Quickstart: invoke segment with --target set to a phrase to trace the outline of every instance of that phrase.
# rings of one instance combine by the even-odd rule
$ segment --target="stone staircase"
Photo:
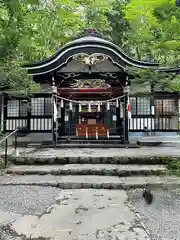
[[[157,154],[153,150],[151,156],[148,152],[144,152],[143,149],[124,149],[122,152],[121,149],[101,149],[98,151],[94,149],[85,150],[79,149],[73,151],[68,149],[64,150],[54,150],[50,149],[38,150],[36,149],[29,153],[18,156],[11,156],[9,160],[11,160],[11,164],[7,170],[5,175],[0,179],[0,183],[4,185],[34,185],[58,187],[64,189],[74,189],[87,188],[120,189],[143,188],[149,183],[152,187],[159,186],[164,186],[180,185],[180,178],[168,175],[165,163],[169,156]],[[176,158],[180,158],[177,155]]]

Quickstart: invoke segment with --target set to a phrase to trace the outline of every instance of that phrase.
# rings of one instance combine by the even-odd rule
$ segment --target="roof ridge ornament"
[[[111,86],[111,85],[107,83],[104,79],[94,79],[86,80],[80,79],[76,79],[75,78],[74,83],[73,82],[70,86],[70,88],[87,88],[85,89],[90,88],[110,88]]]
[[[98,53],[94,53],[90,55],[85,53],[80,53],[73,55],[72,58],[73,59],[89,66],[94,66],[108,59],[108,58],[109,57],[104,54]]]
[[[80,38],[88,36],[91,36],[96,37],[103,38],[103,36],[101,32],[94,28],[88,28],[84,29],[84,31],[80,34],[78,35],[80,36],[75,37],[77,38],[75,39]]]

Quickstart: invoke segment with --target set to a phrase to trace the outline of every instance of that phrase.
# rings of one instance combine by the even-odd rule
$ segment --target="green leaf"
[[[40,0],[26,0],[28,4],[40,4]]]

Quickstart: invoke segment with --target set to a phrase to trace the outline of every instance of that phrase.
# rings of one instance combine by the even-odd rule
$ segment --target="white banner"
[[[54,100],[54,122],[58,121],[57,120],[57,115],[58,113],[56,103]]]

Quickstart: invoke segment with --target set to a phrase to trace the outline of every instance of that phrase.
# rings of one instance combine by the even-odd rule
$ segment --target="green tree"
[[[126,5],[124,9],[124,14],[127,21],[129,25],[127,32],[128,39],[126,43],[129,45],[129,54],[135,58],[140,60],[160,62],[164,66],[174,67],[178,67],[180,60],[180,42],[179,38],[180,34],[179,22],[180,18],[180,8],[177,8],[175,4],[175,0],[149,0],[145,1],[141,0],[130,0]],[[130,69],[135,75],[138,71],[139,76],[138,78],[138,82],[146,82],[146,83],[154,86],[158,86],[162,89],[176,90],[179,89],[178,82],[179,84],[179,76],[174,75],[170,74],[164,74],[152,71],[146,70],[138,70]]]
[[[117,0],[48,0],[0,0],[0,89],[20,89],[19,86],[25,91],[31,91],[32,80],[28,78],[25,72],[20,68],[24,62],[35,61],[51,56],[61,46],[72,39],[85,28],[91,27],[99,29],[106,37],[111,37],[112,41],[124,49],[127,54],[139,60],[158,61],[162,62],[164,65],[177,66],[179,62],[179,58],[180,44],[179,40],[180,30],[179,26],[180,8],[175,7],[175,0],[145,0],[129,0],[125,1]]]
[[[131,0],[127,5],[125,11],[125,16],[128,21],[130,25],[131,30],[129,32],[131,44],[135,50],[137,57],[143,59],[159,61],[163,64],[172,66],[176,66],[180,59],[179,57],[180,43],[179,37],[180,35],[179,21],[180,19],[180,9],[175,6],[175,0],[158,0],[160,1],[152,0],[145,1],[141,0]]]
[[[21,85],[22,90],[27,89],[28,85],[32,84],[32,80],[28,78],[21,68],[24,62],[35,61],[48,57],[55,53],[59,47],[69,41],[85,28],[89,27],[93,27],[101,29],[105,32],[110,32],[109,22],[105,14],[110,7],[109,7],[111,0],[105,1],[95,0],[97,1],[78,0],[74,1],[70,0],[23,0],[1,0],[0,5],[0,70],[1,82],[0,89],[19,89]]]

